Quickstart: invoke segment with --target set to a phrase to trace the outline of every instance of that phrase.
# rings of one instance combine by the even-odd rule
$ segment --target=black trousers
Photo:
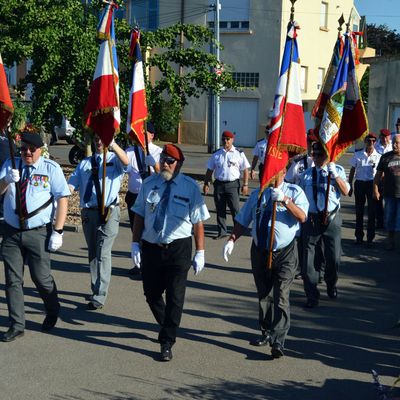
[[[236,180],[231,182],[223,182],[215,179],[214,184],[214,200],[216,208],[218,233],[220,235],[227,235],[226,214],[226,207],[228,206],[231,212],[233,221],[240,208],[240,200],[239,196],[240,186],[240,181]]]
[[[296,249],[295,239],[288,246],[273,253],[271,271],[267,266],[267,252],[258,248],[253,241],[251,249],[251,260],[253,276],[257,290],[259,302],[259,322],[261,330],[270,332],[273,343],[280,343],[283,347],[285,339],[290,327],[290,305],[289,301],[290,289],[294,277],[296,266]]]
[[[373,197],[373,180],[367,181],[356,180],[354,187],[355,202],[356,214],[356,224],[355,235],[358,240],[362,240],[364,236],[364,232],[363,228],[364,222],[364,214],[365,204],[367,201],[367,213],[368,217],[367,228],[367,241],[371,242],[375,236],[375,225],[376,205],[375,201]]]
[[[137,193],[133,193],[129,191],[128,190],[125,197],[125,201],[127,205],[128,210],[128,214],[130,223],[131,231],[133,228],[134,218],[135,214],[131,209],[135,202],[138,195]]]
[[[177,329],[180,324],[183,309],[187,279],[187,275],[191,265],[192,245],[192,237],[176,240],[170,244],[164,247],[144,241],[142,244],[142,277],[144,293],[147,302],[156,320],[161,327],[159,334],[158,339],[161,344],[168,343],[172,345],[176,341]],[[165,291],[165,302],[163,297]]]
[[[308,299],[319,300],[320,293],[317,287],[319,279],[319,273],[316,269],[316,264],[315,259],[318,246],[320,246],[319,242],[322,240],[325,263],[324,279],[328,287],[336,285],[338,278],[338,272],[340,263],[341,251],[341,226],[342,220],[339,212],[334,219],[326,226],[322,224],[315,214],[309,213],[307,221],[303,225],[304,253],[304,263],[306,268],[306,272],[303,278],[305,292]]]
[[[25,326],[24,297],[23,288],[24,262],[27,262],[30,272],[32,280],[38,290],[40,296],[44,303],[46,314],[51,315],[58,315],[60,307],[58,296],[57,288],[50,269],[50,253],[47,248],[52,230],[51,224],[42,227],[24,231],[20,231],[5,223],[4,235],[2,243],[2,253],[5,269],[5,279],[6,283],[5,288],[9,315],[10,325],[19,330],[24,330]]]

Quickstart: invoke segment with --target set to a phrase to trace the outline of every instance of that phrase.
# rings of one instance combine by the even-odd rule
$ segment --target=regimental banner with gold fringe
[[[14,109],[11,99],[9,90],[7,80],[3,63],[1,55],[0,56],[0,131],[3,131],[7,126],[10,120],[13,113]]]

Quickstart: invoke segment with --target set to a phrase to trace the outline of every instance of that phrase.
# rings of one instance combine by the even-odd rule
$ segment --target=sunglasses
[[[168,157],[162,156],[160,158],[160,164],[162,164],[167,163],[165,164],[170,165],[174,164],[177,160],[172,157]]]
[[[376,139],[368,139],[365,141],[370,142],[376,142]]]
[[[310,154],[314,157],[317,157],[324,156],[324,153],[320,152],[313,152]]]
[[[222,141],[228,141],[232,139],[228,137],[222,137]]]
[[[32,145],[33,146],[21,146],[20,149],[22,152],[26,152],[29,148],[30,153],[34,153],[37,149],[37,147],[36,147]]]

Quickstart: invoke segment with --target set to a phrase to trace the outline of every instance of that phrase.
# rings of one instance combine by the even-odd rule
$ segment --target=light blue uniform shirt
[[[156,232],[153,227],[157,213],[157,208],[167,184],[163,177],[159,174],[155,174],[145,179],[140,190],[132,211],[144,218],[144,227],[142,238],[151,243],[159,243],[168,244],[175,240],[185,238],[192,236],[192,225],[208,219],[210,216],[197,184],[193,179],[182,174],[178,174],[171,182],[171,190],[166,211],[166,216],[163,227],[160,233]]]
[[[55,201],[62,197],[70,196],[70,192],[61,167],[54,161],[40,157],[31,167],[30,178],[27,186],[26,195],[26,203],[28,213],[33,212],[47,202],[52,194]],[[15,184],[10,184],[5,194],[4,205],[4,216],[6,223],[17,229],[20,229],[19,217],[16,212],[16,203]],[[39,213],[26,220],[23,229],[31,229],[42,226],[49,223],[53,220],[55,209],[54,202],[39,212]],[[4,178],[5,176],[12,167],[11,161],[9,158],[4,164],[0,172],[0,179]],[[16,158],[16,167],[18,170],[21,164],[21,170],[26,165],[20,158]]]
[[[87,157],[82,160],[70,177],[68,182],[75,190],[79,189],[80,199],[80,208],[91,208],[98,207],[95,187],[94,183],[90,200],[86,203],[84,199],[87,185],[92,174],[92,170],[91,157]],[[116,199],[119,194],[123,175],[126,171],[126,169],[114,152],[107,152],[106,178],[105,183],[106,188],[105,199],[105,206],[107,207]],[[99,168],[99,180],[100,188],[102,191],[103,163],[103,153],[101,154],[96,153],[95,158],[100,157]]]
[[[252,222],[252,236],[256,245],[258,245],[257,232],[257,219],[260,224],[271,194],[272,188],[268,188],[262,193],[261,202],[259,208],[257,206],[259,189],[253,191],[248,199],[235,218],[236,222],[247,228]],[[289,212],[285,206],[278,203],[276,211],[276,217],[274,231],[274,238],[273,251],[281,249],[287,246],[292,242],[296,235],[297,230],[300,228],[300,224],[296,218]],[[289,197],[295,205],[302,209],[307,216],[309,204],[303,190],[297,185],[284,182],[278,187],[284,192],[285,196]],[[270,230],[271,224],[271,219],[268,225]],[[258,219],[257,218],[257,213],[260,212]]]
[[[305,193],[310,204],[309,211],[311,213],[316,213],[324,210],[325,198],[327,186],[328,170],[326,165],[321,168],[317,167],[317,182],[318,191],[317,200],[319,203],[319,210],[315,203],[313,189],[312,168],[307,169],[300,177],[299,187],[300,185]],[[328,212],[333,212],[338,206],[340,209],[340,203],[341,193],[334,178],[331,178],[328,205]],[[338,175],[347,183],[348,190],[350,186],[347,181],[345,171],[343,167],[335,164]],[[324,182],[319,181],[320,169],[324,178]]]

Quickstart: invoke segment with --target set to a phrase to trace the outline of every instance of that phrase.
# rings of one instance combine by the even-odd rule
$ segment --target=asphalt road
[[[53,270],[60,292],[62,307],[61,320],[50,334],[41,333],[40,326],[44,317],[43,306],[27,272],[25,276],[25,294],[27,325],[24,338],[11,343],[0,343],[0,399],[15,400],[63,400],[209,399],[330,400],[345,399],[370,400],[377,399],[370,372],[374,368],[381,374],[383,383],[391,385],[399,374],[399,328],[393,328],[399,316],[399,277],[398,254],[384,251],[382,231],[378,233],[373,249],[354,246],[354,213],[353,198],[343,201],[343,256],[338,287],[339,295],[336,300],[329,300],[321,284],[322,299],[318,308],[306,311],[303,306],[305,299],[301,281],[294,281],[291,298],[292,326],[287,339],[285,357],[272,361],[269,348],[253,348],[248,342],[257,335],[257,300],[249,263],[250,236],[242,237],[237,243],[228,264],[221,257],[223,242],[211,240],[216,231],[214,206],[211,195],[205,199],[212,215],[206,226],[206,268],[197,278],[190,271],[185,307],[178,339],[173,349],[174,359],[169,363],[158,362],[157,326],[144,299],[141,282],[132,280],[126,275],[130,265],[130,233],[126,216],[122,217],[119,235],[113,249],[113,275],[107,304],[100,312],[85,311],[85,297],[89,292],[90,279],[87,265],[85,241],[81,232],[65,232],[63,247],[53,257]],[[186,158],[185,171],[195,176],[204,173],[207,158],[206,147],[182,145]],[[4,297],[4,272],[0,270],[0,327],[7,328],[7,308]],[[59,144],[50,150],[60,160],[68,145]],[[341,163],[347,167],[349,155],[345,155]]]

